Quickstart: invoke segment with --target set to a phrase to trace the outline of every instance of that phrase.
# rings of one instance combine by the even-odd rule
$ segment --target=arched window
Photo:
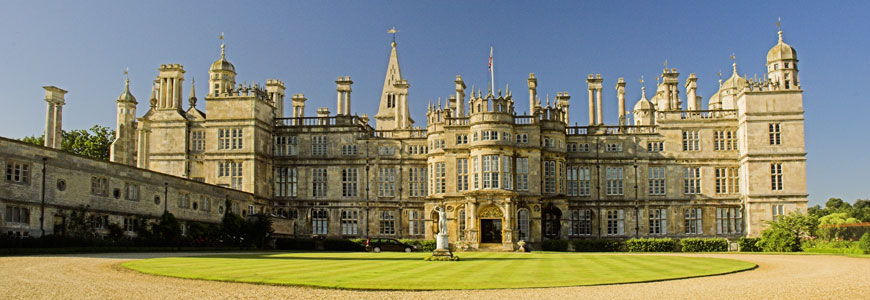
[[[328,231],[328,213],[326,209],[316,209],[312,214],[312,235],[326,235]]]
[[[465,207],[463,206],[458,208],[458,218],[457,216],[458,222],[458,239],[460,240],[464,240],[465,238],[466,224],[466,216]]]
[[[558,239],[560,235],[560,227],[561,212],[558,208],[554,207],[550,207],[544,210],[544,215],[543,230],[546,237],[554,239]]]
[[[520,209],[518,212],[518,218],[517,216],[518,224],[518,229],[519,231],[518,236],[518,240],[529,241],[529,231],[530,227],[529,220],[529,211],[526,209]]]

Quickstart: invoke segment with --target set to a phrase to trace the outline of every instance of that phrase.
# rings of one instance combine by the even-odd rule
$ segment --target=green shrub
[[[816,230],[818,226],[818,220],[811,216],[803,214],[799,212],[792,212],[790,214],[778,217],[776,221],[767,222],[770,226],[762,232],[762,236],[757,245],[761,247],[764,251],[777,252],[797,252],[802,250],[801,245],[801,239],[811,236]]]
[[[683,252],[721,252],[728,251],[728,241],[723,238],[687,238],[680,240],[681,250]]]
[[[572,241],[575,251],[580,252],[618,252],[622,250],[624,244],[622,241],[614,240],[599,240],[576,240]]]
[[[861,249],[864,253],[865,254],[870,254],[870,233],[864,233],[861,237],[858,245],[860,250]]]
[[[415,251],[430,252],[434,251],[437,246],[436,240],[421,240],[405,239],[401,239],[400,242],[407,244],[412,245],[416,247]]]
[[[741,237],[738,241],[739,251],[742,252],[760,252],[763,250],[758,245],[759,240],[760,242],[760,238],[755,238]]]
[[[364,241],[362,245],[359,243],[349,239],[325,239],[323,242],[324,250],[329,251],[365,251]]]
[[[675,240],[668,238],[643,238],[639,239],[630,239],[626,242],[626,246],[629,252],[668,252],[675,251],[677,243]]]
[[[428,261],[460,261],[460,258],[457,256],[433,256],[435,255],[427,257],[423,260]]]
[[[315,250],[315,243],[313,239],[308,239],[286,238],[277,238],[276,241],[276,249],[281,250]]]
[[[545,240],[542,244],[542,250],[545,251],[559,251],[564,252],[568,250],[568,241],[564,240]]]
[[[834,254],[863,254],[864,252],[859,247],[859,242],[848,241],[844,240],[837,240],[827,241],[823,239],[816,239],[814,240],[806,240],[802,242],[802,248],[804,252]]]

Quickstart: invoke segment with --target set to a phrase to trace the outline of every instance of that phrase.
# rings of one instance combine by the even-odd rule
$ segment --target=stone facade
[[[236,73],[221,44],[221,56],[209,69],[209,93],[205,98],[207,113],[198,110],[192,90],[187,111],[181,108],[181,89],[184,71],[181,65],[162,65],[152,90],[150,110],[134,121],[136,100],[126,90],[118,100],[118,138],[113,146],[113,161],[240,191],[277,217],[276,234],[293,236],[435,238],[438,207],[446,207],[450,240],[457,248],[512,250],[521,239],[534,248],[547,239],[659,237],[723,237],[758,236],[767,221],[790,211],[807,211],[802,95],[798,78],[796,52],[781,38],[767,56],[768,78],[760,82],[739,76],[735,62],[732,77],[719,83],[719,91],[708,100],[707,110],[702,110],[701,97],[696,94],[699,79],[692,73],[685,79],[686,96],[681,98],[679,74],[674,68],[664,68],[650,100],[641,81],[642,96],[631,111],[625,111],[625,90],[630,87],[622,77],[616,83],[619,124],[605,125],[602,116],[604,77],[591,74],[587,77],[589,125],[571,125],[569,110],[572,95],[560,91],[553,100],[538,97],[538,77],[528,75],[529,114],[519,116],[511,90],[466,92],[465,81],[457,75],[453,94],[443,103],[428,104],[425,128],[416,127],[408,112],[409,82],[400,72],[396,41],[392,41],[385,80],[373,128],[367,115],[351,115],[351,77],[338,76],[336,115],[330,115],[328,108],[318,108],[316,117],[305,117],[305,94],[291,95],[292,116],[284,117],[284,83],[268,79],[265,86],[236,84]]]
[[[142,221],[158,219],[165,211],[171,212],[183,223],[189,221],[219,223],[227,208],[241,215],[262,211],[268,203],[258,202],[252,194],[126,165],[90,159],[54,149],[27,144],[19,141],[0,138],[0,164],[4,166],[3,178],[0,182],[0,220],[0,228],[4,234],[23,236],[40,236],[44,234],[62,234],[72,212],[84,207],[94,229],[100,234],[107,234],[109,223],[122,225],[127,234],[134,235],[136,227],[145,225]],[[229,208],[224,205],[230,201]]]

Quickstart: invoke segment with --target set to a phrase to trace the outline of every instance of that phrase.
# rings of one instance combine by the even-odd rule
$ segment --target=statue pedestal
[[[449,240],[447,234],[437,234],[436,237],[436,248],[433,252],[433,256],[447,256],[452,257],[452,253],[449,249]]]

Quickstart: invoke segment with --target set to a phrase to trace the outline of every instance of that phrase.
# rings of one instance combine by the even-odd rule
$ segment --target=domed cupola
[[[225,45],[222,41],[221,46],[221,54],[219,59],[212,64],[209,70],[209,91],[208,96],[212,97],[216,97],[224,94],[228,94],[232,92],[235,86],[236,71],[234,65],[226,59],[225,50]],[[223,41],[223,33],[219,38]]]
[[[772,89],[781,90],[785,90],[800,89],[797,64],[798,62],[796,51],[793,47],[787,44],[783,40],[783,32],[779,29],[778,33],[779,41],[769,50],[767,55],[768,81]]]
[[[635,124],[633,125],[640,125],[645,126],[650,125],[654,125],[654,114],[656,109],[654,104],[649,100],[647,99],[645,91],[645,86],[643,86],[643,79],[641,79],[642,91],[641,99],[637,101],[633,108],[633,112]]]

